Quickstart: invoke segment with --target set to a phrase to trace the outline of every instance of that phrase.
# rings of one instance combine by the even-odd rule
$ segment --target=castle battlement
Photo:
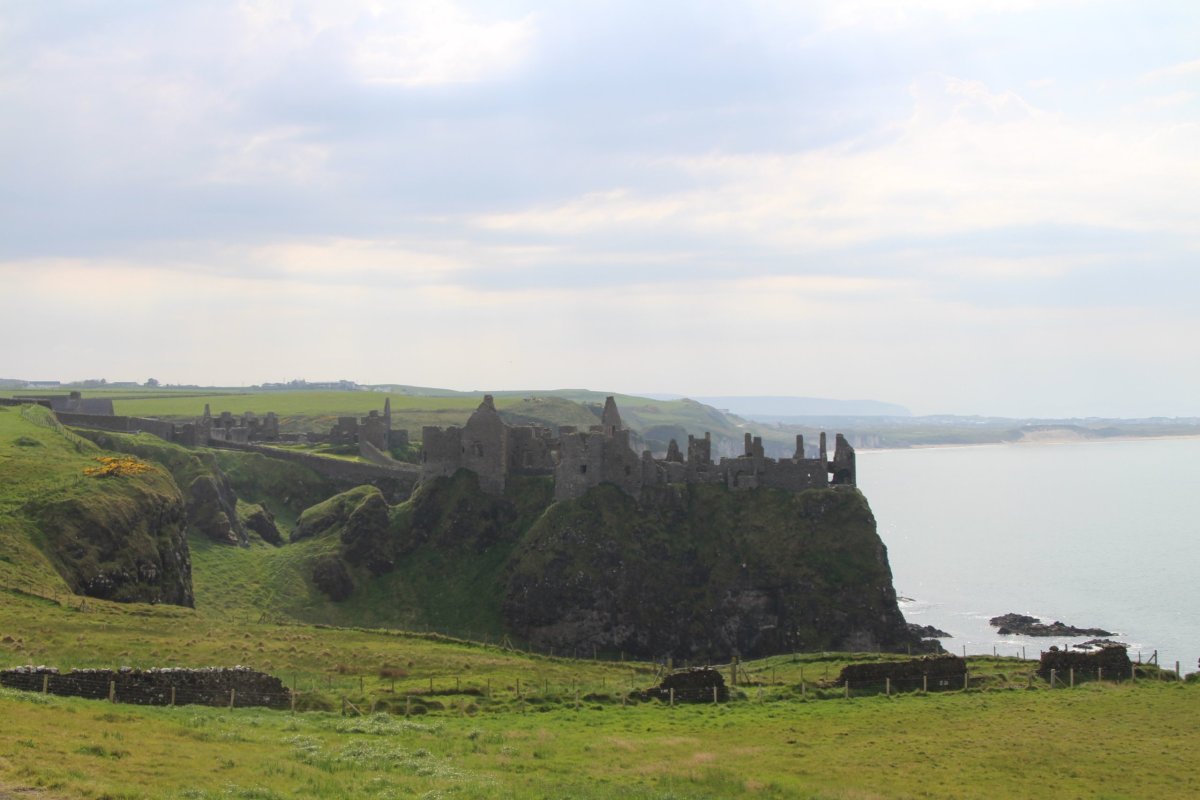
[[[562,427],[555,436],[547,428],[509,425],[500,418],[491,395],[487,395],[463,428],[424,427],[421,457],[422,481],[453,474],[462,467],[478,474],[481,488],[496,495],[504,491],[508,475],[554,475],[556,500],[579,497],[592,487],[608,482],[637,497],[644,487],[680,483],[719,483],[736,490],[763,487],[797,491],[834,485],[855,485],[855,451],[841,434],[837,434],[833,459],[828,458],[825,433],[821,433],[818,458],[805,458],[803,436],[797,436],[794,458],[773,459],[765,456],[761,438],[746,433],[744,455],[713,462],[711,434],[688,437],[686,460],[676,441],[670,442],[665,459],[655,459],[647,449],[639,456],[632,447],[633,432],[624,426],[613,396],[607,397],[599,424],[582,431],[574,427]]]

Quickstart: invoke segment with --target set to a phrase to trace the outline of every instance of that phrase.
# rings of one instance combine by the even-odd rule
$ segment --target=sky
[[[242,385],[299,378],[483,389],[579,388],[692,395],[785,395],[876,399],[918,412],[1031,416],[1200,416],[1200,4],[1071,0],[744,2],[472,2],[460,1],[72,2],[9,0],[0,5],[0,377]]]

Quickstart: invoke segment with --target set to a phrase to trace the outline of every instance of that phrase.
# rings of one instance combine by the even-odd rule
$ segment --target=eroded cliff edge
[[[793,493],[764,489],[736,493],[716,485],[674,485],[645,493],[639,502],[610,486],[600,486],[580,499],[555,504],[530,528],[512,560],[503,603],[505,620],[515,633],[541,646],[619,649],[640,655],[698,659],[757,656],[796,650],[902,650],[917,647],[898,607],[887,556],[865,496],[850,486]]]

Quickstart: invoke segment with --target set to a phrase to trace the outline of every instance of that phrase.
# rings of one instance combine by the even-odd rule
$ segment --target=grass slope
[[[34,594],[53,596],[68,588],[110,582],[115,597],[159,598],[178,603],[190,598],[190,579],[185,553],[181,553],[183,502],[178,488],[164,467],[142,463],[143,473],[106,477],[85,474],[105,451],[63,428],[49,412],[37,406],[0,407],[0,585],[19,588]],[[141,573],[153,564],[159,583]]]

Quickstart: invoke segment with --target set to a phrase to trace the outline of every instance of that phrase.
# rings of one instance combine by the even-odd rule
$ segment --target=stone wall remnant
[[[762,438],[746,433],[743,455],[713,463],[711,432],[702,438],[689,435],[686,461],[676,441],[670,441],[665,459],[654,459],[649,451],[638,453],[633,449],[634,432],[624,426],[614,396],[607,397],[598,423],[585,430],[563,426],[554,437],[548,429],[530,426],[508,426],[497,412],[492,395],[487,395],[463,428],[426,426],[422,434],[421,468],[423,481],[452,475],[461,468],[478,474],[481,488],[492,494],[502,494],[509,475],[554,475],[556,500],[574,498],[603,483],[612,483],[630,495],[639,496],[644,487],[680,483],[720,483],[738,491],[760,487],[797,491],[834,485],[855,486],[855,451],[839,433],[833,461],[828,461],[825,434],[821,433],[819,457],[811,459],[805,457],[803,437],[797,435],[795,457],[776,460],[765,456]]]

